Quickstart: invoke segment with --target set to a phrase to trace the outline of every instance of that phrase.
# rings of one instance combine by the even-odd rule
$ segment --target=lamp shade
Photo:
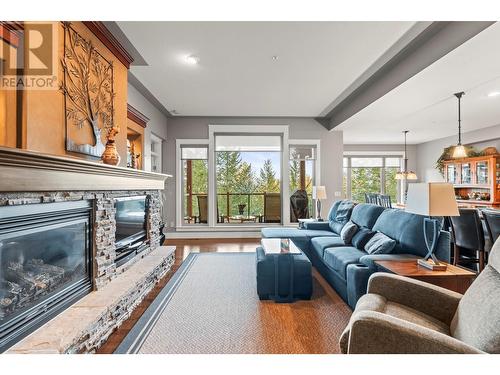
[[[443,183],[433,182],[431,183],[415,183],[409,184],[406,206],[405,211],[426,216],[459,216],[458,208],[455,196],[455,192],[452,184],[448,183]]]
[[[395,178],[397,180],[417,180],[418,178],[415,172],[411,171],[406,172],[402,171],[396,173]]]
[[[454,147],[452,157],[455,158],[463,158],[467,157],[467,152],[464,146],[460,144]]]
[[[313,186],[312,194],[312,198],[315,199],[325,199],[327,198],[325,186]]]

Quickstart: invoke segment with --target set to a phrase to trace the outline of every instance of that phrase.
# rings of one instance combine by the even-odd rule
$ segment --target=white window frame
[[[351,159],[356,157],[363,158],[382,158],[381,176],[380,183],[380,189],[379,193],[384,194],[385,192],[385,158],[400,158],[400,170],[404,167],[402,166],[404,155],[404,151],[396,151],[386,152],[382,151],[364,152],[346,151],[343,155],[343,159],[348,157],[347,170],[347,175],[346,186],[345,199],[352,199],[352,186],[351,169],[352,171],[351,163]],[[398,202],[394,202],[399,204],[403,197],[404,191],[403,180],[401,180],[398,186]],[[342,176],[343,174],[344,165],[342,165]]]
[[[289,150],[289,125],[231,125],[209,124],[209,159],[208,163],[209,167],[209,197],[208,201],[209,211],[209,227],[214,228],[224,228],[224,230],[235,231],[244,229],[255,230],[256,228],[273,226],[290,225],[289,215],[284,214],[290,210],[289,199],[283,199],[289,195],[289,158],[288,154]],[[217,223],[216,216],[216,210],[210,208],[215,206],[217,197],[215,171],[215,136],[218,134],[253,134],[260,135],[273,134],[282,136],[281,169],[281,185],[280,189],[281,193],[282,206],[282,223],[268,223],[245,225],[230,225],[222,223]]]
[[[314,179],[314,184],[317,186],[321,185],[321,139],[289,139],[288,158],[288,164],[290,161],[290,157],[289,155],[290,151],[290,147],[297,146],[314,146],[316,149],[316,155],[314,173],[315,174]],[[290,214],[288,214],[288,221],[291,225],[290,218]],[[315,217],[315,212],[313,212],[311,217]],[[313,211],[315,211],[315,204],[313,204]],[[288,174],[288,182],[290,178]],[[287,198],[290,200],[290,197]]]
[[[183,170],[181,150],[182,146],[206,146],[208,149],[209,141],[205,139],[176,139],[176,229],[189,228],[191,230],[201,230],[205,231],[210,224],[206,225],[200,225],[195,227],[194,225],[184,225],[183,206],[184,202],[182,182],[183,180]],[[209,199],[208,203],[209,219],[210,221],[210,210],[211,204]],[[208,153],[208,164],[209,166],[211,157]],[[210,166],[209,168],[209,177],[210,175]],[[208,192],[209,196],[210,197],[210,192]],[[210,184],[209,189],[210,191]]]

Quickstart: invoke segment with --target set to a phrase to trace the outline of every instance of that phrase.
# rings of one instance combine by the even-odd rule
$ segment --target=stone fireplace
[[[96,350],[106,339],[130,314],[154,285],[170,268],[174,260],[173,249],[160,246],[161,202],[161,191],[168,176],[93,163],[76,159],[63,158],[0,147],[0,172],[3,178],[0,182],[0,351],[19,352],[91,352]],[[115,199],[131,196],[145,196],[147,200],[145,215],[145,239],[140,253],[117,266],[115,243]],[[75,313],[79,319],[75,323]]]

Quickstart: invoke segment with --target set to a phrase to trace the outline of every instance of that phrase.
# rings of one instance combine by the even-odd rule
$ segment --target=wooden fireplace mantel
[[[50,155],[12,148],[0,147],[0,192],[66,191],[136,190],[163,190],[165,181],[170,175],[155,173],[108,165],[100,163],[73,158]]]

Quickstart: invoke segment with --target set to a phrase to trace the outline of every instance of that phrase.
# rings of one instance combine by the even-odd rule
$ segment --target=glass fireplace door
[[[9,223],[1,222],[0,227],[0,352],[4,340],[12,339],[12,335],[17,336],[36,324],[41,317],[48,318],[50,313],[54,314],[54,309],[74,301],[89,290],[91,286],[90,238],[90,212],[67,212],[44,215],[23,216],[12,218]]]

